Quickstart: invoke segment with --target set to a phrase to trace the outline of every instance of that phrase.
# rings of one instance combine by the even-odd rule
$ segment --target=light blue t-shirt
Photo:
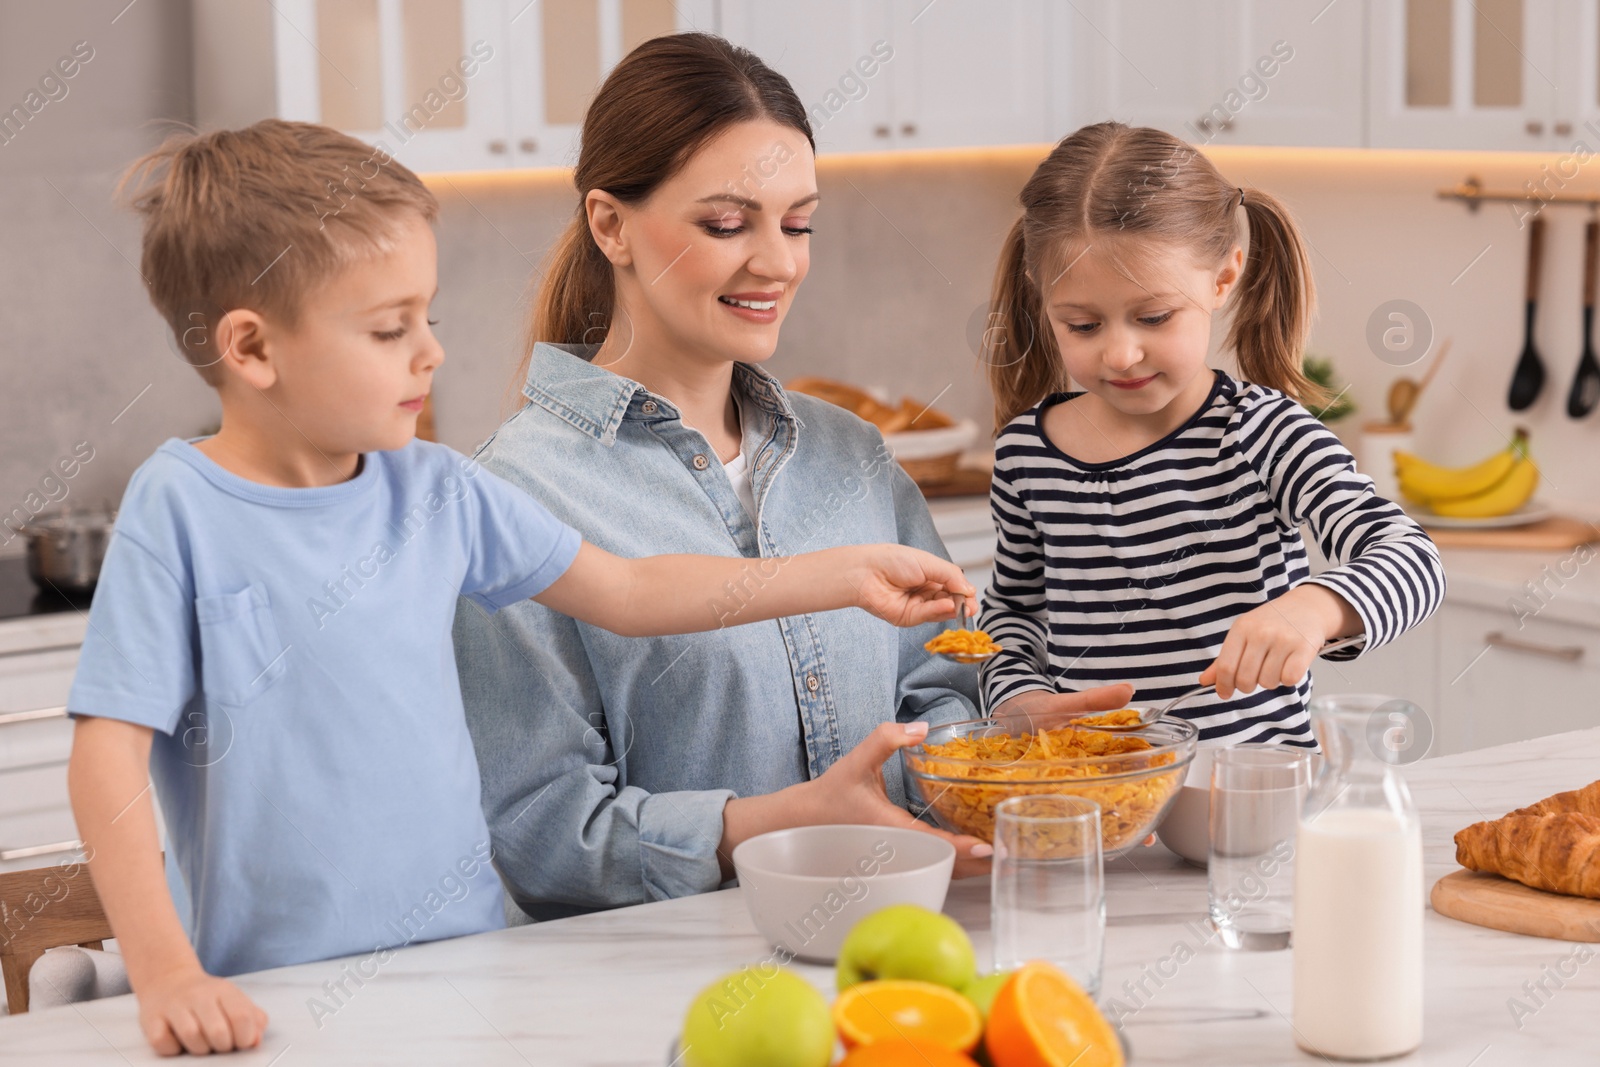
[[[202,964],[211,974],[228,975],[493,929],[503,925],[501,886],[491,864],[478,769],[464,717],[450,633],[459,595],[493,611],[541,592],[566,570],[580,549],[580,536],[530,497],[449,448],[417,441],[397,451],[368,453],[353,480],[323,488],[288,488],[259,485],[229,473],[188,443],[173,438],[140,467],[128,486],[103,567],[68,707],[73,714],[129,721],[155,730],[150,768],[168,830],[169,862],[181,876],[180,907]]]

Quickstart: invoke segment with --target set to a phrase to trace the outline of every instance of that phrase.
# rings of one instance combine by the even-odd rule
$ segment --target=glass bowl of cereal
[[[930,814],[938,826],[992,843],[995,807],[1010,797],[1033,794],[1069,794],[1093,800],[1101,806],[1103,850],[1108,857],[1130,850],[1149,836],[1178,795],[1197,746],[1198,728],[1183,719],[1166,718],[1127,733],[1100,729],[1081,720],[1060,727],[1036,731],[1014,728],[988,718],[934,726],[921,744],[900,750],[906,787],[913,811]]]

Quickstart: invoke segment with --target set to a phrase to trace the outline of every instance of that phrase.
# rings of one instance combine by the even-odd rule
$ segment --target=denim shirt
[[[838,406],[783,390],[771,376],[751,365],[735,364],[734,378],[757,513],[748,514],[703,434],[684,425],[671,402],[581,357],[594,349],[542,344],[535,347],[521,407],[477,454],[487,468],[529,492],[593,544],[621,556],[692,553],[759,560],[715,595],[686,588],[681,595],[706,600],[710,633],[626,639],[527,601],[490,616],[464,600],[457,611],[455,638],[463,695],[482,776],[482,797],[498,864],[513,899],[535,918],[682,896],[718,889],[723,806],[732,797],[766,794],[818,777],[885,720],[948,722],[975,716],[976,672],[931,656],[921,648],[940,624],[900,630],[856,607],[737,626],[739,613],[775,572],[777,557],[843,545],[894,541],[946,555],[920,492],[887,451],[878,430]],[[886,765],[885,783],[896,804],[904,800],[897,758]]]

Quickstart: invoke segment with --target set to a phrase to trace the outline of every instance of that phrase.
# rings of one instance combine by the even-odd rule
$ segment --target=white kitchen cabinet
[[[1453,739],[1451,751],[1463,751],[1600,725],[1600,629],[1531,617],[1520,628],[1516,614],[1509,609],[1446,603],[1440,610],[1440,709]]]
[[[1596,111],[1596,38],[1594,5],[1548,0],[1401,0],[1370,5],[1369,55],[1370,146],[1376,147],[1523,150],[1538,151],[1569,147],[1581,119]],[[1579,85],[1578,70],[1587,65],[1588,81]]]
[[[716,30],[714,0],[194,0],[196,112],[201,128],[240,126],[268,117],[325,123],[375,145],[416,171],[475,170],[571,164],[583,111],[605,74],[632,46],[654,35],[688,29]]]
[[[1439,699],[1439,618],[1437,614],[1389,644],[1353,660],[1339,661],[1318,658],[1313,665],[1313,697],[1359,693],[1377,693],[1409,700],[1425,713],[1431,735],[1428,754],[1437,755],[1464,750],[1450,733],[1451,720],[1441,713]]]
[[[1058,13],[1041,0],[722,0],[720,26],[727,38],[753,51],[790,80],[810,116],[819,154],[849,152],[1042,142],[1057,138],[1050,109],[1048,36],[1043,30]]]
[[[71,746],[72,724],[60,710],[68,695],[86,623],[81,613],[0,623],[0,872],[49,865],[77,851],[79,843],[67,793],[66,768]]]
[[[1360,2],[1317,0],[1089,0],[1054,11],[1052,76],[1056,124],[1063,135],[1083,125],[1108,120],[1161,128],[1193,144],[1358,146],[1364,143],[1364,87],[1362,75],[1366,6]]]

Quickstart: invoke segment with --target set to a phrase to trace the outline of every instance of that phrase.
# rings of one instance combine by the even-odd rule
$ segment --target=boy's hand
[[[863,546],[856,550],[857,560],[844,575],[856,592],[858,606],[899,627],[911,627],[933,621],[947,620],[956,616],[956,597],[966,598],[968,615],[975,618],[978,610],[976,591],[958,566],[928,552],[906,546],[884,544]]]
[[[991,717],[1012,732],[1034,732],[1061,727],[1082,716],[1118,710],[1128,707],[1136,689],[1130,683],[1119,683],[1114,685],[1097,687],[1077,692],[1053,692],[1042,690],[1030,690],[1007,699],[992,710]]]
[[[195,1055],[255,1048],[260,1043],[269,1017],[232,983],[193,968],[147,983],[137,990],[141,1028],[154,1050],[165,1057],[185,1052]]]
[[[1198,676],[1201,684],[1215,684],[1218,697],[1225,700],[1237,693],[1248,693],[1260,687],[1271,688],[1296,685],[1304,677],[1324,644],[1331,638],[1360,631],[1361,622],[1347,601],[1331,590],[1319,585],[1302,584],[1273,600],[1248,611],[1235,620],[1216,659]]]

